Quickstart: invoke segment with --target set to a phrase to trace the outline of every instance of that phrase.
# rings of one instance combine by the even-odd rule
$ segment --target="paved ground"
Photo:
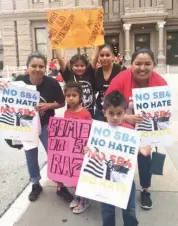
[[[70,226],[76,225],[81,226],[102,226],[101,221],[99,208],[99,204],[94,202],[86,212],[79,216],[74,215],[69,209],[66,203],[58,200],[53,196],[54,189],[48,188],[45,190],[50,197],[49,197],[38,203],[30,206],[28,210],[18,222],[13,226],[37,226],[41,225],[46,226],[50,225],[53,226],[63,226],[61,225]],[[178,194],[173,194],[153,192],[152,196],[155,202],[154,210],[147,212],[143,212],[137,204],[137,216],[139,220],[141,226],[169,226],[167,225],[174,226],[178,226],[178,219],[176,219],[177,213],[177,208],[176,202],[178,202]],[[122,225],[121,211],[118,208],[116,213],[117,219],[117,226]],[[34,215],[35,211],[39,213],[38,216]],[[39,211],[38,212],[39,208],[43,208],[43,211]],[[167,205],[170,209],[165,209]],[[137,199],[139,194],[137,192]]]
[[[70,226],[76,225],[81,226],[97,226],[101,225],[100,206],[98,202],[91,202],[91,206],[82,214],[78,215],[74,215],[70,210],[68,204],[61,199],[55,195],[56,186],[52,181],[47,180],[46,175],[46,168],[43,169],[44,175],[44,191],[38,201],[30,204],[25,212],[19,220],[17,220],[14,226],[42,226],[40,225],[47,226],[63,226],[61,225]],[[175,167],[174,164],[165,149],[161,149],[160,151],[166,153],[167,155],[164,171],[164,176],[154,176],[152,182],[152,197],[154,206],[153,210],[147,211],[142,210],[139,205],[139,190],[138,175],[136,175],[137,193],[136,199],[137,209],[137,216],[140,222],[139,226],[178,226],[177,204],[178,200],[178,171]],[[116,213],[117,219],[117,225],[123,225],[122,222],[121,212],[118,208]],[[20,204],[18,201],[17,204],[13,206],[14,210],[20,208]],[[176,155],[178,158],[178,151]],[[70,190],[74,192],[73,188]]]
[[[0,218],[3,214],[29,183],[29,178],[26,166],[24,150],[20,150],[14,149],[9,147],[4,140],[0,139]],[[44,165],[46,161],[46,154],[44,149],[42,145],[40,143],[39,153],[39,157],[40,167],[44,166]],[[58,115],[62,115],[64,111],[64,108],[57,112]]]
[[[24,151],[22,150],[18,150],[11,148],[6,144],[4,140],[0,140],[0,217],[4,212],[19,194],[27,185],[29,181],[28,175],[26,167]],[[46,157],[45,152],[41,146],[39,154],[40,164],[40,166],[44,165]]]
[[[29,208],[22,217],[14,226],[42,226],[63,226],[61,225],[70,226],[76,225],[81,226],[101,226],[100,208],[99,203],[93,202],[89,208],[86,212],[82,214],[77,216],[72,213],[69,209],[68,205],[64,202],[60,200],[56,199],[54,194],[55,188],[47,187],[43,196],[40,201],[30,206]],[[178,197],[178,193],[173,194],[165,192],[166,193],[154,192],[153,191],[152,195],[155,204],[154,206],[154,210],[150,211],[146,211],[141,210],[137,201],[137,216],[139,220],[141,226],[178,226],[177,207]],[[118,208],[116,213],[117,219],[117,225],[123,225],[122,222],[121,212]],[[137,191],[137,199],[139,199],[139,194]]]

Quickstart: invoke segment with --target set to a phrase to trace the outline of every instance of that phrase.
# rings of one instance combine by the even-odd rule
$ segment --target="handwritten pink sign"
[[[91,121],[59,118],[55,117],[51,117],[50,120],[48,130],[49,130],[48,141],[48,178],[54,181],[58,182],[62,182],[69,186],[76,186],[78,181],[79,176],[83,160],[83,149],[87,144],[91,126]]]

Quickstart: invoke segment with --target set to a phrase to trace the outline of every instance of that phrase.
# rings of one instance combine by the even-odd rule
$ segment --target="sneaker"
[[[78,205],[80,201],[81,200],[77,197],[73,199],[69,206],[71,208],[75,208],[77,205],[78,207]]]
[[[131,216],[131,215],[126,216],[128,217],[124,217],[124,226],[131,226],[129,225],[135,226],[139,225],[139,223],[135,215]]]
[[[64,186],[59,189],[57,188],[56,194],[58,195],[56,196],[59,196],[70,202],[74,199],[73,195],[68,191],[67,187]]]
[[[141,193],[141,207],[146,210],[152,209],[153,205],[152,206],[152,201],[150,197],[151,196],[150,192],[149,192],[145,190],[144,189]]]
[[[32,190],[29,195],[29,197],[28,195],[29,201],[36,201],[39,197],[39,196],[43,189],[40,184],[33,184],[32,186]]]
[[[89,203],[90,205],[89,200],[85,199],[82,199],[77,206],[73,209],[73,213],[78,214],[79,214],[85,211],[85,210],[89,205]]]

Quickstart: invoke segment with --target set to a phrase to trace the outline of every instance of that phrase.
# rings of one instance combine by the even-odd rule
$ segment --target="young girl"
[[[102,121],[106,120],[105,119],[103,112],[103,106],[104,96],[107,89],[113,78],[118,74],[119,74],[122,69],[121,68],[120,64],[117,64],[113,62],[114,56],[113,51],[111,46],[107,44],[104,45],[99,47],[99,61],[101,65],[101,67],[97,68],[96,72],[95,85],[95,89],[98,94],[96,101],[95,119]]]
[[[64,92],[67,104],[68,104],[68,109],[65,111],[64,116],[66,118],[78,119],[85,120],[92,120],[91,114],[84,108],[82,106],[82,88],[80,84],[81,83],[74,82],[71,82],[67,83],[64,89]],[[75,197],[73,198],[72,194],[70,194],[68,190],[63,184],[64,183],[58,183],[57,190],[57,195],[58,195],[70,201],[70,208],[73,208],[73,213],[77,213],[78,214],[83,212],[89,205],[89,200],[85,198],[79,197]]]
[[[85,108],[91,113],[92,117],[94,116],[94,111],[95,97],[94,93],[95,87],[94,88],[95,80],[95,70],[98,59],[98,53],[99,49],[97,48],[96,48],[93,54],[93,56],[90,64],[85,56],[78,54],[73,56],[70,60],[70,66],[67,66],[67,64],[64,60],[61,54],[60,50],[56,50],[56,56],[59,62],[60,68],[64,80],[67,84],[69,81],[73,81],[81,83],[82,88],[83,92],[83,103]]]

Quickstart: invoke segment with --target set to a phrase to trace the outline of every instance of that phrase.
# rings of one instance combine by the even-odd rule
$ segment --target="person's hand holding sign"
[[[2,90],[6,88],[10,85],[10,81],[6,81],[5,83],[5,81],[1,81],[0,84],[0,90]]]
[[[138,115],[125,115],[124,120],[125,118],[125,122],[126,122],[133,125],[141,123],[144,119],[142,116]]]
[[[95,146],[93,151],[90,147],[86,146],[85,146],[83,150],[83,153],[86,154],[89,152],[98,152],[99,153],[98,147],[97,149]]]
[[[152,149],[150,145],[146,145],[148,146],[140,147],[139,152],[140,153],[145,156],[147,156],[151,155],[151,151]]]
[[[40,105],[36,106],[36,110],[39,111],[43,111],[43,112],[48,110],[51,109],[51,104],[49,103],[40,103],[38,104]]]
[[[87,146],[85,147],[84,147],[83,151],[84,155],[88,153],[88,152],[92,150]]]

